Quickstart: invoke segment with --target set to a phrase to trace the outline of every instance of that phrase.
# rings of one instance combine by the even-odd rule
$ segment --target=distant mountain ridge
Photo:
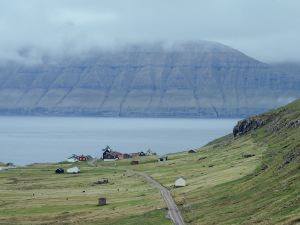
[[[168,117],[242,117],[261,112],[284,104],[300,96],[300,77],[281,71],[277,72],[273,67],[255,60],[236,50],[224,45],[215,42],[199,41],[173,44],[168,46],[161,44],[145,44],[128,46],[115,50],[96,50],[84,57],[77,56],[63,58],[59,60],[49,58],[43,63],[35,65],[24,65],[16,63],[8,63],[0,65],[0,114],[12,115],[54,115],[77,116],[115,116]]]

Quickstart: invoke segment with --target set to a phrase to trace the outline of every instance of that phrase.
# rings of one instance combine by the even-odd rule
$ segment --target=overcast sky
[[[146,0],[28,0],[0,0],[0,58],[5,59],[16,59],[22,57],[38,58],[42,54],[58,54],[70,52],[79,53],[84,50],[96,47],[111,47],[126,43],[165,41],[212,40],[231,46],[253,57],[265,62],[280,61],[300,61],[300,0]]]

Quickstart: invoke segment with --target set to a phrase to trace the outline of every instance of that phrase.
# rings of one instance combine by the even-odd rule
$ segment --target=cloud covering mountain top
[[[24,1],[12,0],[2,0],[0,4],[0,58],[3,59],[39,61],[43,55],[53,55],[80,54],[84,51],[97,48],[117,48],[121,45],[136,43],[161,41],[169,43],[181,41],[198,40],[213,40],[229,45],[240,50],[253,57],[266,62],[277,61],[299,61],[300,46],[298,42],[300,35],[299,23],[300,19],[300,2],[296,0],[247,0],[243,1],[237,0],[220,1],[216,0],[191,0],[187,1],[177,0],[168,0],[164,1],[156,0],[149,1],[143,0],[129,0],[125,1],[117,0],[102,1],[91,0],[87,1],[81,0],[28,0]]]

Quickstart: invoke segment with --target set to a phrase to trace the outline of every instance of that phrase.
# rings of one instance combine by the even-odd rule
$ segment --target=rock
[[[236,136],[244,135],[245,134],[252,130],[254,130],[263,126],[269,122],[270,120],[271,122],[271,118],[267,116],[259,116],[255,117],[252,117],[239,121],[235,127],[234,125],[233,131],[233,135]]]
[[[287,124],[287,128],[295,128],[300,125],[300,119],[296,119],[291,121]]]
[[[300,157],[300,147],[297,148],[293,151],[289,152],[285,159],[284,164],[283,162],[283,166],[288,164],[295,160],[296,158]]]
[[[200,157],[198,160],[200,161],[208,158],[206,157]]]
[[[254,154],[243,154],[243,157],[246,158],[252,157],[256,155]]]
[[[261,166],[261,170],[264,170],[268,169],[268,165],[263,163]]]

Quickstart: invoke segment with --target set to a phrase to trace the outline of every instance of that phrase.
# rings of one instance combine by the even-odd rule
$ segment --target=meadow
[[[136,175],[135,171],[141,171],[150,175],[170,190],[183,215],[185,222],[189,224],[281,224],[291,225],[299,224],[300,216],[300,100],[289,105],[249,119],[247,124],[263,124],[246,132],[239,136],[228,135],[213,141],[204,147],[197,149],[197,153],[180,152],[167,155],[169,160],[162,162],[158,162],[158,156],[147,156],[134,159],[139,161],[139,165],[131,165],[131,159],[108,162],[100,160],[90,163],[82,162],[71,165],[64,162],[56,164],[35,164],[25,167],[7,171],[0,171],[0,224],[126,224],[172,224],[166,215],[167,211],[158,190],[147,183],[143,178]],[[55,174],[54,170],[58,167],[68,168],[75,165],[79,166],[82,172],[78,174]],[[186,187],[174,188],[174,182],[178,177],[183,177],[187,182]],[[106,197],[108,204],[104,206],[97,206],[98,197]],[[110,183],[99,185],[94,183],[103,178],[107,178]],[[269,121],[263,125],[264,120]]]

